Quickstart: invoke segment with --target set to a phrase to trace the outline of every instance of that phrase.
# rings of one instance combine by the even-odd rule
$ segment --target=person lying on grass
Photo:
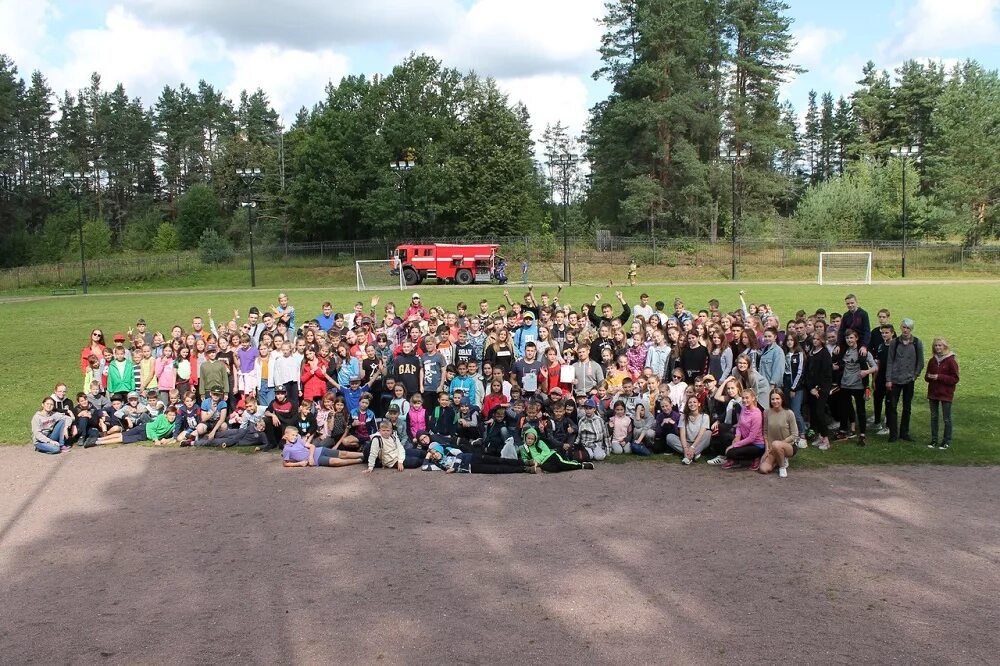
[[[558,453],[552,450],[542,441],[534,428],[526,428],[522,434],[522,443],[518,450],[519,457],[525,465],[536,467],[547,472],[559,472],[586,469],[593,470],[595,465],[591,462],[582,463],[563,459]]]
[[[362,453],[342,451],[325,447],[317,447],[306,441],[300,436],[298,428],[294,426],[286,426],[282,438],[285,443],[282,453],[283,467],[297,467],[324,466],[337,467],[358,464],[362,463]]]
[[[113,433],[97,438],[92,437],[87,439],[85,446],[91,445],[103,445],[117,443],[135,443],[148,440],[158,446],[175,442],[172,435],[177,414],[177,408],[171,404],[164,412],[148,423],[142,424],[120,433]]]
[[[537,473],[540,469],[534,464],[526,464],[518,459],[507,459],[475,452],[464,452],[460,449],[434,443],[429,445],[422,469],[428,471],[435,469],[443,470],[447,473],[497,474],[522,473],[526,472]]]
[[[226,448],[236,446],[259,446],[267,443],[265,421],[261,419],[255,423],[246,427],[229,429],[218,433],[213,439],[202,439],[196,442],[197,446],[217,447]]]

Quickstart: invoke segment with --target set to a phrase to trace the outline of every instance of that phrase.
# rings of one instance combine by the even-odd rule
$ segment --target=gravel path
[[[0,653],[5,664],[125,663],[353,664],[777,663],[997,663],[1000,617],[1000,516],[994,469],[939,467],[793,469],[787,480],[698,466],[606,465],[595,471],[553,475],[465,476],[380,470],[366,479],[358,469],[282,469],[274,455],[120,447],[45,457],[22,446],[0,448]]]

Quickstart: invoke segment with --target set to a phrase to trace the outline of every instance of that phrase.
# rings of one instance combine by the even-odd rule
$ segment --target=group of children
[[[875,402],[872,420],[891,441],[909,439],[910,405],[918,378],[928,383],[933,448],[948,448],[952,439],[951,409],[959,366],[942,338],[935,339],[929,364],[911,319],[903,319],[898,333],[884,308],[874,329],[853,294],[845,298],[845,313],[799,312],[782,327],[767,304],[747,304],[740,291],[741,307],[725,314],[715,299],[695,315],[677,298],[670,313],[643,293],[633,307],[616,291],[617,307],[596,297],[577,311],[530,287],[521,302],[507,301],[494,310],[484,298],[475,314],[462,302],[452,311],[425,307],[416,292],[403,312],[390,302],[377,314],[378,297],[341,315],[325,302],[319,315],[300,325],[285,293],[265,312],[252,307],[244,323],[237,312],[222,326],[195,316],[189,332],[175,325],[168,336],[148,331],[144,319],[106,345],[103,331],[95,328],[80,355],[84,389],[72,401],[61,383],[31,420],[36,449],[53,454],[78,446],[150,441],[158,445],[280,448],[285,467],[365,465],[367,472],[378,467],[492,474],[584,470],[611,455],[677,454],[685,466],[700,460],[725,467],[746,467],[786,477],[789,459],[810,440],[822,450],[830,447],[830,436],[866,445],[866,400]],[[938,412],[943,416],[943,438],[938,440]]]

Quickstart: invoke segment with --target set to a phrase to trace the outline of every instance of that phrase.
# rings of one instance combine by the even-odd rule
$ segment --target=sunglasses
[[[100,332],[94,332],[93,334],[92,332],[92,337],[99,337],[103,334]]]

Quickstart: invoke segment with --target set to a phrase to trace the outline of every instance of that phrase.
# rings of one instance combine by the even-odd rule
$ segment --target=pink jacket
[[[416,441],[416,433],[427,429],[426,417],[428,411],[422,406],[418,409],[412,404],[407,416],[409,431],[411,441]]]
[[[763,425],[763,412],[758,408],[742,408],[736,430],[736,437],[733,442],[733,447],[738,447],[750,444],[760,446],[764,446]]]
[[[154,372],[157,378],[157,388],[161,391],[168,391],[176,387],[176,371],[173,358],[167,358],[161,357],[155,360]]]

